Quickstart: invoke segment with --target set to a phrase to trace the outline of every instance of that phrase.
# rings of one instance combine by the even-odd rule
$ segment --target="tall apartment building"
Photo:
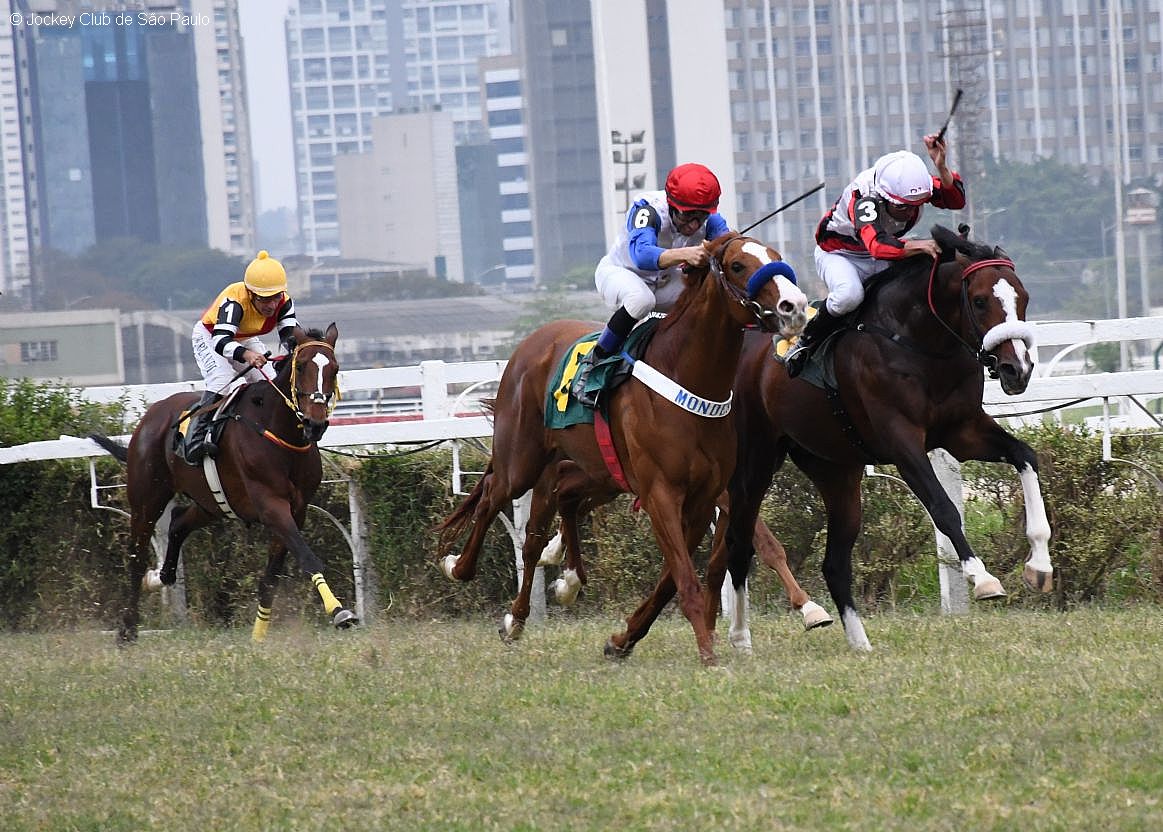
[[[24,149],[25,123],[28,113],[29,102],[22,90],[21,77],[16,68],[27,61],[27,29],[0,24],[0,207],[0,291],[9,296],[26,294],[32,281],[31,260],[35,200],[30,204],[29,181]],[[9,19],[14,5],[6,0],[0,0],[0,14],[4,20]]]
[[[191,27],[194,33],[198,91],[198,106],[206,199],[208,242],[210,246],[239,256],[252,257],[255,249],[256,197],[242,43],[239,24],[238,0],[190,0],[191,13],[210,23]]]
[[[477,60],[509,51],[508,0],[326,0],[297,0],[291,7],[286,27],[300,221],[307,253],[316,257],[340,254],[336,201],[335,158],[341,154],[370,151],[371,118],[409,107],[446,109],[451,115],[458,144],[484,140]]]
[[[527,140],[525,126],[525,112],[519,63],[513,55],[481,60],[481,95],[489,139],[496,153],[497,184],[501,216],[502,262],[497,264],[507,286],[530,286],[534,281],[534,254],[532,216],[530,206]]]
[[[924,154],[921,136],[942,126],[957,88],[966,91],[949,132],[951,165],[967,178],[970,222],[974,222],[974,186],[986,157],[1026,162],[1045,156],[1098,173],[1120,171],[1123,181],[1156,180],[1163,171],[1163,48],[1160,3],[1147,1],[1070,0],[1060,3],[972,0],[901,0],[853,5],[799,0],[724,0],[731,114],[741,224],[748,224],[822,181],[827,189],[758,229],[798,264],[810,264],[813,227],[850,177],[885,152],[903,147]]]

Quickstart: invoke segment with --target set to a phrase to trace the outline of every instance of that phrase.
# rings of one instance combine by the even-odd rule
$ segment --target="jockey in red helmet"
[[[918,223],[925,203],[954,211],[966,206],[965,188],[960,176],[946,165],[946,143],[934,133],[922,138],[938,176],[933,177],[923,159],[905,149],[881,156],[872,166],[857,175],[817,226],[815,257],[818,274],[828,288],[827,302],[810,321],[785,361],[790,376],[799,375],[811,349],[838,328],[841,317],[856,309],[864,298],[864,283],[901,258],[923,255],[936,259],[941,252],[933,239],[902,239]]]
[[[585,405],[594,406],[594,398],[584,390],[592,368],[604,358],[618,352],[636,323],[656,309],[663,311],[670,307],[682,289],[681,270],[686,266],[698,268],[707,265],[708,256],[701,242],[717,238],[731,229],[717,210],[722,188],[713,172],[701,164],[689,163],[675,167],[667,177],[664,190],[641,193],[627,212],[626,221],[609,253],[601,259],[595,271],[595,282],[599,293],[613,313],[592,351],[583,358],[571,387],[572,394]]]

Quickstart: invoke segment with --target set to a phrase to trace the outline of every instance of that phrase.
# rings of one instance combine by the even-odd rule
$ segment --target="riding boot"
[[[828,312],[826,306],[821,306],[814,317],[809,321],[797,340],[795,345],[785,358],[785,364],[789,377],[795,378],[802,372],[812,351],[829,336],[839,328],[843,318],[835,316]]]
[[[214,456],[217,452],[217,448],[209,439],[208,435],[213,413],[213,406],[224,397],[212,391],[205,391],[201,399],[196,406],[197,411],[206,408],[205,412],[200,412],[192,419],[187,431],[185,446],[185,458],[193,464],[197,462],[205,455]]]
[[[594,367],[607,357],[616,353],[620,350],[636,321],[623,307],[619,307],[609,320],[591,351],[580,361],[570,389],[571,394],[583,405],[591,408],[596,406],[599,391],[587,392],[585,388]]]

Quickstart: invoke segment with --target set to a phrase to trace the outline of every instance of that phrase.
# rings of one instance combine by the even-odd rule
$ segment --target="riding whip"
[[[963,90],[957,87],[955,94],[948,116],[943,125],[937,134],[937,141],[941,142],[944,136],[963,94]]]
[[[787,209],[810,196],[825,187],[825,183],[821,182],[816,186],[803,194],[780,207],[776,209],[761,219],[753,223],[738,233],[745,234],[750,230],[766,221],[781,212]]]

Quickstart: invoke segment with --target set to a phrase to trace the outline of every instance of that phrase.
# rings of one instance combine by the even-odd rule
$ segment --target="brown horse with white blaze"
[[[546,428],[545,411],[550,385],[568,349],[595,326],[584,321],[555,321],[535,331],[519,345],[508,362],[495,399],[492,456],[484,474],[470,495],[439,527],[442,565],[449,578],[471,580],[486,530],[505,503],[531,489],[533,493],[522,556],[525,568],[519,593],[502,627],[502,637],[517,638],[528,614],[533,574],[558,509],[567,520],[624,492],[605,463],[592,424],[582,424],[560,429]],[[707,664],[715,661],[701,588],[690,554],[706,531],[716,502],[735,466],[736,443],[732,420],[697,415],[632,378],[608,395],[608,425],[626,483],[649,515],[664,562],[664,574],[679,594],[681,609],[694,630],[699,656]],[[794,271],[767,245],[731,232],[705,244],[711,259],[709,267],[687,275],[685,288],[667,317],[660,322],[641,360],[683,389],[708,402],[728,402],[745,326],[756,322],[767,332],[798,333],[805,323],[806,296],[794,285]],[[629,620],[627,631],[611,637],[605,651],[611,657],[626,657],[645,631]],[[447,554],[464,531],[470,532],[459,557]]]
[[[91,438],[127,465],[127,491],[131,512],[131,544],[128,591],[118,637],[125,643],[137,638],[140,596],[143,588],[174,584],[182,544],[191,532],[232,513],[245,522],[260,522],[273,534],[267,565],[259,584],[259,606],[252,634],[257,641],[266,635],[277,581],[289,549],[313,584],[336,627],[345,628],[359,622],[335,597],[323,576],[324,566],[300,532],[309,503],[322,479],[322,467],[317,441],[324,434],[338,394],[338,366],[334,348],[339,333],[333,322],[325,333],[295,329],[293,352],[281,361],[274,381],[248,385],[237,394],[237,405],[223,431],[214,463],[224,507],[208,481],[208,467],[187,465],[175,452],[174,433],[183,413],[198,401],[198,393],[180,393],[151,405],[130,439],[128,449],[105,437],[94,434]],[[175,507],[171,515],[166,552],[160,576],[150,572],[149,545],[157,520],[176,492],[189,496],[192,504]]]

